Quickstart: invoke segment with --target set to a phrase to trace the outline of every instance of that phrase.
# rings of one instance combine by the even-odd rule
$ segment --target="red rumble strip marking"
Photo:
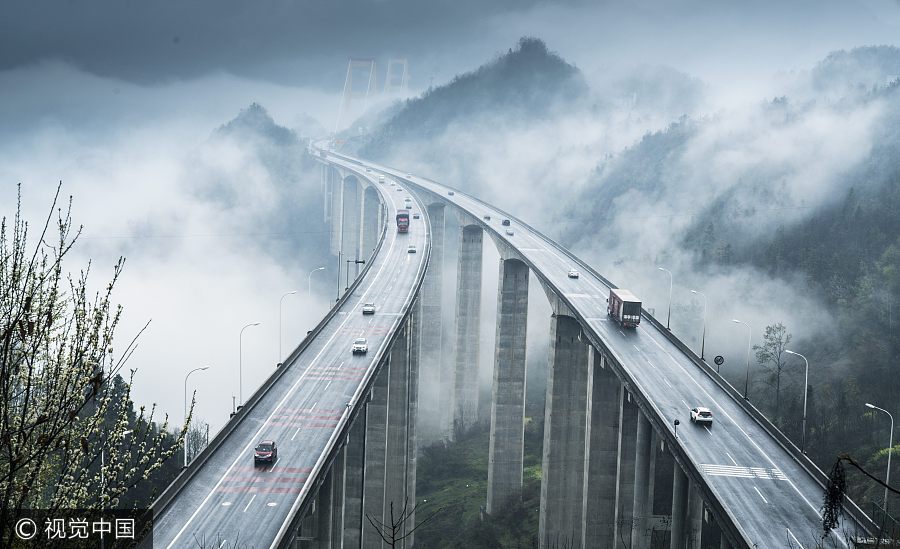
[[[274,487],[270,488],[248,487],[220,487],[216,489],[216,493],[258,493],[281,494],[299,494],[302,490],[303,482],[299,482],[299,486],[289,487]]]
[[[270,422],[270,425],[276,427],[298,427],[314,429],[334,428],[337,424],[339,420],[335,420],[327,422],[292,421],[277,422],[275,421]]]

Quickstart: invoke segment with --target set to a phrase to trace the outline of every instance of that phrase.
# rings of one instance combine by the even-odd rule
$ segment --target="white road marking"
[[[232,502],[228,501],[225,501],[224,503],[223,501],[221,505],[225,507],[232,505]]]
[[[223,539],[219,546],[220,549],[227,543],[227,539]]]
[[[273,507],[277,506],[277,502],[268,502],[266,505],[269,507]]]
[[[620,329],[618,330],[621,335],[624,336],[625,336],[625,333]]]
[[[243,510],[243,512],[246,512],[249,507],[252,503],[256,496],[254,493],[250,500],[247,504]]]
[[[731,455],[727,452],[725,453],[735,466],[739,465],[737,463]]]
[[[301,429],[301,427],[298,427],[294,434],[291,438],[290,440],[293,441]]]
[[[255,443],[255,441],[271,421],[273,416],[282,408],[287,400],[292,397],[298,386],[305,380],[310,369],[305,370],[287,391],[281,400],[273,409],[260,428],[251,439],[250,443],[245,447],[243,452],[239,452],[231,464],[223,473],[220,478],[177,533],[167,547],[169,549],[174,546],[179,538],[189,526],[233,469]],[[324,352],[330,347],[333,341],[343,330],[351,316],[345,313],[345,317],[310,363],[316,363]],[[384,261],[370,283],[362,294],[363,297],[370,292],[380,278],[386,267],[394,264],[389,261]],[[395,236],[391,241],[388,252],[387,257],[392,256],[397,246],[397,240]],[[350,311],[355,311],[363,303],[362,299]],[[410,288],[411,293],[414,288]]]
[[[671,388],[673,388],[671,384],[669,382],[664,376],[663,378],[664,382]]]
[[[800,549],[804,549],[804,547],[794,535],[789,528],[786,528],[787,532],[794,541],[799,547]]]
[[[754,490],[757,491],[758,494],[765,504],[768,504],[768,502],[758,489],[758,488],[754,486]]]
[[[783,472],[778,469],[768,469],[757,467],[747,467],[734,465],[710,464],[701,464],[700,467],[702,472],[710,476],[720,476],[757,479],[786,481],[787,479]]]

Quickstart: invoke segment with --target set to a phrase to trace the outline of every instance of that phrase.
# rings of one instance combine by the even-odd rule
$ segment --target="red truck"
[[[608,301],[608,315],[625,328],[636,328],[640,322],[641,310],[641,301],[628,290],[620,289],[611,289]]]
[[[397,230],[398,233],[407,233],[409,229],[409,210],[401,209],[403,210],[399,210],[396,216]]]

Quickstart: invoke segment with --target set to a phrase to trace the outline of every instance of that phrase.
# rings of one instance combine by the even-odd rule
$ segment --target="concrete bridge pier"
[[[379,231],[379,219],[381,208],[378,193],[375,187],[367,183],[361,189],[361,196],[362,200],[360,201],[361,211],[360,235],[359,240],[360,246],[358,257],[368,262],[371,258],[378,241]],[[361,271],[363,265],[355,265],[357,268],[357,273]]]
[[[472,220],[460,219],[459,242],[459,254],[457,268],[456,345],[453,428],[451,435],[454,439],[472,427],[478,421],[478,407],[479,393],[478,388],[479,370],[478,366],[479,348],[482,270],[483,229]]]
[[[432,236],[430,260],[421,290],[421,359],[419,375],[419,395],[421,404],[418,416],[419,430],[420,436],[428,436],[430,440],[445,438],[442,418],[447,412],[440,407],[449,404],[449,399],[441,394],[445,388],[442,384],[441,352],[442,346],[442,291],[444,245],[443,241],[445,206],[440,203],[428,205],[427,210]]]
[[[418,403],[418,386],[420,359],[421,321],[421,299],[417,297],[412,307],[409,323],[409,371],[407,388],[408,394],[407,441],[407,451],[406,496],[409,502],[411,511],[407,523],[411,526],[415,526],[415,514],[412,510],[416,503],[416,481],[418,440],[417,429]],[[404,542],[404,547],[413,547],[415,534],[411,532]]]
[[[615,532],[615,547],[631,547],[631,534],[633,527],[633,510],[635,473],[637,421],[639,417],[639,409],[627,390],[622,389],[619,436],[617,517]]]
[[[345,455],[344,498],[343,523],[342,538],[344,547],[360,548],[363,524],[363,500],[365,469],[365,462],[366,423],[367,409],[357,416],[350,429],[344,451]]]
[[[577,546],[582,540],[583,500],[585,459],[585,440],[588,404],[588,353],[591,348],[583,343],[581,326],[575,318],[561,314],[554,314],[551,321],[551,347],[546,396],[539,529],[540,547]]]
[[[589,355],[588,376],[588,388],[591,394],[588,403],[585,459],[583,507],[584,511],[581,546],[585,549],[615,547],[620,449],[621,402],[624,388],[601,354],[592,348]]]
[[[326,196],[326,221],[329,225],[330,232],[329,243],[330,252],[335,256],[340,249],[342,240],[342,199],[343,187],[341,175],[337,170],[326,165],[324,169]]]
[[[402,327],[393,344],[390,355],[390,367],[388,379],[388,400],[386,440],[383,512],[380,521],[387,526],[399,521],[399,517],[407,500],[406,488],[407,484],[408,433],[407,426],[409,409],[408,405],[409,387],[409,325]]]
[[[671,523],[670,549],[684,549],[685,545],[686,531],[686,527],[688,519],[688,490],[689,482],[687,477],[681,467],[676,463],[673,474],[672,518]]]
[[[498,297],[496,338],[492,387],[487,496],[486,511],[492,513],[512,502],[521,501],[523,475],[525,387],[526,377],[526,345],[529,269],[523,262],[517,259],[502,259],[500,263]]]
[[[652,502],[650,498],[651,468],[651,463],[653,451],[652,438],[652,427],[642,411],[638,409],[637,418],[634,483],[634,494],[633,499],[631,545],[632,549],[649,549],[650,543],[650,537],[649,516],[652,510]]]
[[[699,489],[694,483],[690,483],[687,502],[688,504],[688,512],[687,531],[688,539],[686,545],[687,549],[701,549],[704,505]]]
[[[345,178],[342,185],[341,248],[342,254],[340,269],[349,269],[353,279],[356,274],[356,265],[352,263],[349,264],[345,261],[358,259],[360,227],[360,197],[361,191],[359,183],[356,177],[351,175]],[[346,284],[347,277],[339,283]]]
[[[388,409],[389,398],[390,360],[385,360],[375,380],[366,409],[365,461],[364,466],[364,486],[362,498],[361,537],[361,548],[381,549],[383,539],[373,530],[366,517],[369,516],[379,520],[383,516],[385,489]]]
[[[339,547],[342,545],[342,539],[344,528],[344,511],[346,503],[346,491],[345,487],[346,469],[346,453],[347,449],[345,444],[339,451],[333,463],[330,475],[331,479],[332,507],[331,505],[331,519],[330,524],[326,526],[330,531],[330,538],[331,545]]]

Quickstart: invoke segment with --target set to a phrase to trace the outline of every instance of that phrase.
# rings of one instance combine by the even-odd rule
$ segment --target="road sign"
[[[719,355],[714,358],[714,363],[719,366],[721,366],[724,362],[725,361],[723,356]]]

